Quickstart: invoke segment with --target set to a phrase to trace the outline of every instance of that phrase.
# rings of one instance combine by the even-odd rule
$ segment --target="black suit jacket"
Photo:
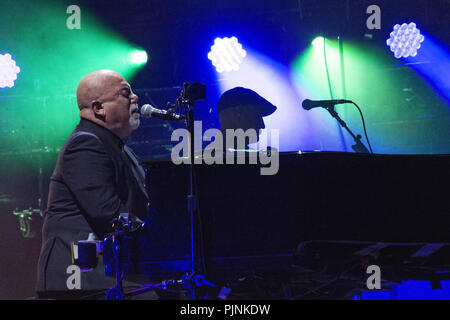
[[[61,150],[50,182],[48,203],[42,233],[42,246],[38,266],[38,278],[36,289],[37,293],[68,290],[66,282],[70,274],[66,273],[68,266],[72,265],[72,259],[70,243],[88,239],[89,233],[94,233],[99,240],[112,231],[113,220],[121,213],[127,213],[142,220],[146,218],[148,211],[148,196],[145,189],[145,173],[128,149],[124,151],[126,147],[121,139],[108,130],[90,121],[82,119]],[[99,263],[93,271],[81,272],[81,290],[99,290],[114,287],[114,278],[106,277],[103,263],[100,255]]]

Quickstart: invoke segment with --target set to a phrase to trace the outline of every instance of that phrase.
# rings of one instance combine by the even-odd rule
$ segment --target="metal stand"
[[[120,254],[121,252],[121,243],[122,237],[126,235],[131,229],[131,224],[128,220],[128,217],[124,218],[120,215],[114,226],[115,229],[113,239],[113,250],[116,262],[116,285],[112,288],[107,291],[106,296],[107,300],[124,300],[124,295],[122,283],[122,278],[123,272],[121,266]]]
[[[194,145],[194,101],[204,99],[206,94],[206,85],[197,82],[192,83],[184,83],[182,92],[180,98],[177,99],[175,104],[168,103],[168,113],[174,114],[177,107],[183,105],[188,108],[186,119],[187,128],[190,134],[190,141],[189,145],[190,149],[189,184],[189,194],[187,197],[187,207],[190,214],[191,234],[191,270],[180,280],[162,281],[163,288],[170,284],[181,284],[187,288],[189,299],[195,300],[199,298],[198,288],[205,285],[215,288],[215,285],[205,280],[202,274],[206,271],[206,267],[200,268],[200,262],[204,265],[203,249],[201,224],[201,220],[199,214],[197,197],[195,193],[195,185],[196,181],[194,165],[195,154]],[[124,298],[124,294],[122,284],[122,272],[120,264],[120,248],[122,237],[130,229],[128,224],[119,218],[116,227],[113,242],[113,248],[116,261],[116,286],[108,291],[107,295],[107,299],[116,300],[120,300]],[[155,286],[149,285],[128,294],[127,295],[146,291],[160,286]]]
[[[114,230],[114,233],[112,237],[112,250],[114,258],[114,262],[116,267],[116,282],[115,286],[107,291],[106,296],[106,300],[124,300],[124,298],[143,293],[158,288],[164,290],[169,286],[181,284],[185,280],[165,280],[157,285],[149,284],[141,286],[140,288],[132,291],[125,292],[123,286],[123,276],[126,271],[121,265],[123,257],[130,253],[129,248],[127,248],[126,239],[133,231],[131,221],[128,220],[127,214],[122,214],[116,221],[113,226]]]
[[[175,104],[168,103],[168,112],[174,115],[176,108],[183,105],[187,107],[186,124],[188,130],[190,134],[189,149],[190,160],[189,171],[189,193],[187,197],[187,208],[190,215],[191,261],[190,273],[186,273],[181,280],[162,281],[161,286],[155,286],[149,285],[130,293],[126,295],[139,293],[156,288],[163,289],[169,285],[182,284],[187,290],[189,299],[196,300],[202,298],[199,292],[199,288],[203,286],[216,287],[213,283],[207,281],[203,275],[205,272],[206,267],[200,267],[204,262],[202,237],[201,220],[198,208],[198,200],[195,187],[196,181],[196,177],[194,164],[195,156],[194,144],[195,139],[194,124],[194,106],[193,101],[200,98],[190,97],[187,91],[189,91],[188,86],[193,84],[185,84],[180,98],[177,99]],[[123,298],[123,291],[121,285],[121,278],[117,272],[117,284],[115,288],[111,289],[111,295]],[[119,250],[118,244],[115,241],[114,248]],[[121,236],[116,236],[118,242]],[[117,271],[121,267],[117,264]]]
[[[200,262],[204,262],[202,237],[201,228],[201,218],[198,209],[198,199],[195,190],[196,177],[194,165],[195,153],[194,144],[195,146],[194,125],[194,107],[193,102],[182,98],[177,101],[178,104],[185,104],[188,108],[186,120],[187,124],[187,128],[190,134],[190,154],[189,175],[190,191],[187,197],[187,207],[190,214],[191,234],[191,273],[184,276],[183,279],[183,284],[187,287],[189,299],[194,300],[199,299],[198,288],[204,285],[215,287],[213,284],[205,280],[204,276],[202,274],[207,270],[201,270]]]
[[[341,119],[335,110],[335,106],[331,106],[333,107],[327,107],[325,108],[339,123],[342,127],[348,131],[356,143],[352,147],[353,150],[358,153],[370,153],[370,152],[364,145],[361,141],[361,135],[359,135],[359,134],[355,136],[353,132],[349,129],[345,122]]]

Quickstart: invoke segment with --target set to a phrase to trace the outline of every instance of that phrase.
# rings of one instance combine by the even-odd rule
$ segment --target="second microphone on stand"
[[[333,100],[311,100],[307,99],[302,102],[302,106],[305,110],[309,110],[316,107],[321,107],[328,108],[333,106],[337,104],[350,103],[353,101],[341,99]]]

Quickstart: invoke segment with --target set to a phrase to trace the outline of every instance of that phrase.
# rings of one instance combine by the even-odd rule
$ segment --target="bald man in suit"
[[[38,278],[36,289],[39,298],[56,298],[69,299],[90,296],[97,292],[101,293],[98,297],[104,297],[105,290],[115,286],[115,279],[106,276],[101,254],[96,267],[92,271],[81,272],[80,289],[71,289],[67,284],[68,274],[67,269],[72,263],[71,243],[93,238],[102,240],[107,234],[113,232],[113,223],[121,213],[128,213],[133,221],[145,220],[148,212],[148,197],[145,187],[145,173],[130,149],[124,145],[123,139],[140,125],[140,116],[137,103],[139,99],[133,92],[129,83],[119,74],[111,70],[102,70],[91,73],[82,79],[77,89],[77,102],[80,113],[79,123],[61,150],[50,182],[48,204],[44,219],[42,247],[38,265]]]

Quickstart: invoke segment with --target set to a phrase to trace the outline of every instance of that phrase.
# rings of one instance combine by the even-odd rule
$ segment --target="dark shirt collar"
[[[106,128],[86,119],[81,119],[79,124],[76,129],[90,131],[98,135],[101,139],[105,139],[121,148],[123,148],[124,144],[123,140],[112,132]]]

